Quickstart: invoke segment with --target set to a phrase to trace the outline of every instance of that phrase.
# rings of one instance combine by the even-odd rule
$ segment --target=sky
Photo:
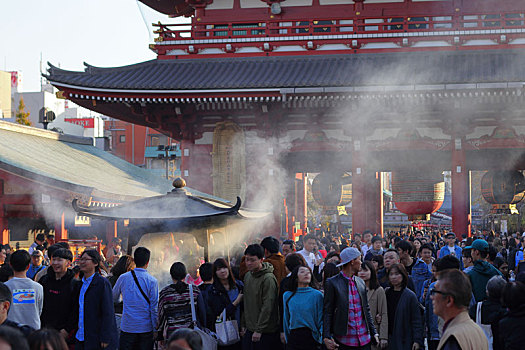
[[[42,70],[47,70],[47,62],[68,70],[84,70],[83,61],[95,66],[106,67],[127,65],[156,58],[156,54],[148,48],[154,37],[151,23],[160,21],[164,23],[175,23],[175,19],[171,19],[134,0],[22,0],[14,1],[0,0],[0,70],[22,72],[22,91],[40,91],[40,58],[42,54]],[[148,24],[147,28],[143,16]]]

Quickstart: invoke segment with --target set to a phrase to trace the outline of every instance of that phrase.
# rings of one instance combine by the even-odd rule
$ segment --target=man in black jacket
[[[65,248],[61,248],[53,252],[51,266],[47,269],[47,273],[38,282],[43,286],[44,294],[44,302],[41,317],[42,327],[57,329],[63,337],[67,339],[69,333],[75,328],[73,304],[74,273],[69,267],[73,259],[71,251]]]
[[[340,255],[342,263],[337,266],[342,268],[341,273],[327,280],[325,285],[324,304],[323,336],[325,344],[328,350],[339,349],[370,349],[372,341],[378,344],[379,338],[371,316],[367,298],[366,285],[357,275],[361,267],[361,253],[355,248],[345,248]]]

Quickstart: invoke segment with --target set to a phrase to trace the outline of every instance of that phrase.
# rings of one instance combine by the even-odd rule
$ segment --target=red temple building
[[[392,172],[393,199],[397,207],[415,220],[422,219],[439,208],[443,200],[443,171],[451,171],[453,231],[459,235],[470,232],[470,170],[517,171],[525,169],[525,2],[521,0],[396,0],[140,0],[145,4],[172,17],[191,16],[191,25],[159,23],[155,25],[156,40],[150,47],[157,55],[157,59],[122,67],[100,68],[87,65],[84,72],[67,71],[51,65],[46,76],[64,98],[108,116],[160,131],[181,144],[181,174],[192,188],[231,200],[240,195],[249,207],[262,201],[261,192],[278,192],[273,198],[278,213],[278,203],[285,203],[283,211],[289,215],[288,229],[297,221],[304,230],[306,223],[305,173],[352,174],[352,232],[382,232],[383,214],[381,180],[383,172]],[[511,203],[503,197],[492,197],[496,210],[506,210]],[[511,192],[521,190],[517,183],[508,183]],[[486,191],[495,191],[489,180]],[[341,185],[336,175],[334,184]]]

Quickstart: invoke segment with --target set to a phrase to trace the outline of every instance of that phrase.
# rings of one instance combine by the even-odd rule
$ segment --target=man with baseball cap
[[[463,268],[462,259],[462,250],[456,243],[456,234],[453,232],[449,232],[444,236],[446,244],[443,248],[440,249],[438,254],[438,258],[441,258],[447,255],[452,255],[454,256],[460,260],[460,265],[461,271]]]
[[[338,266],[342,271],[337,275],[327,280],[325,284],[323,326],[323,341],[328,350],[339,349],[371,349],[372,340],[375,344],[379,344],[379,338],[372,319],[368,302],[365,282],[357,276],[361,266],[361,252],[354,247],[346,248],[340,253],[341,262]]]
[[[474,266],[467,274],[469,277],[476,302],[480,302],[486,299],[486,286],[490,278],[497,275],[502,275],[500,271],[491,264],[486,261],[489,251],[489,244],[483,239],[475,239],[471,246],[464,247],[467,250],[471,250],[471,255]]]

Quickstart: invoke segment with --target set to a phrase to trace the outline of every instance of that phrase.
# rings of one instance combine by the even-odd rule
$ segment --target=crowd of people
[[[282,241],[270,236],[252,244],[246,243],[241,252],[196,266],[175,260],[169,269],[170,283],[162,286],[149,270],[152,252],[145,247],[137,247],[131,256],[122,253],[119,240],[110,243],[103,254],[94,249],[86,249],[75,259],[66,241],[45,245],[45,237],[38,236],[29,251],[21,249],[14,251],[7,245],[0,248],[0,348],[25,349],[192,349],[289,349],[334,349],[447,350],[524,349],[525,333],[520,331],[525,322],[525,264],[523,254],[525,237],[484,232],[458,239],[456,233],[415,231],[407,233],[387,233],[384,238],[369,232],[345,235],[320,232]]]

